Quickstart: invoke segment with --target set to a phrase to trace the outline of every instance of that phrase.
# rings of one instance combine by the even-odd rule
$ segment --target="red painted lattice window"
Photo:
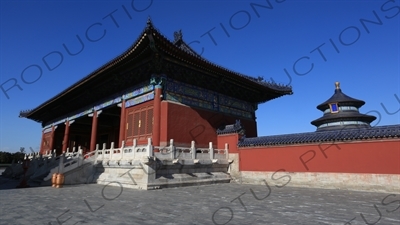
[[[152,133],[153,124],[154,120],[153,115],[153,109],[151,108],[152,109],[148,109],[147,114],[147,131],[148,133]]]
[[[138,112],[136,113],[134,113],[134,117],[133,121],[132,126],[134,133],[133,131],[133,136],[137,136],[139,133],[140,119],[139,117],[140,113]]]
[[[133,118],[133,114],[129,114],[127,118],[127,129],[126,127],[127,131],[127,137],[133,136],[132,130],[133,124],[132,125]]]

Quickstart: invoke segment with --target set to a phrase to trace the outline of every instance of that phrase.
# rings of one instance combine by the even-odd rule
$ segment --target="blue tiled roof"
[[[227,125],[226,125],[222,128],[217,129],[217,133],[218,135],[225,134],[234,133],[238,133],[243,131],[244,133],[244,128],[242,126],[240,122],[240,120],[237,120],[235,124]]]
[[[244,138],[239,141],[238,146],[240,147],[263,146],[268,146],[291,145],[299,144],[316,143],[346,141],[364,140],[383,139],[395,138],[400,139],[400,124],[397,125],[379,126],[368,128],[354,128],[350,129],[334,130],[315,132],[300,133],[280,135],[267,136],[251,138]]]
[[[179,48],[189,54],[199,58],[202,60],[207,62],[213,65],[221,68],[253,82],[263,86],[268,87],[276,91],[280,91],[287,92],[284,94],[293,94],[292,88],[290,85],[280,84],[273,82],[265,81],[264,78],[260,77],[257,78],[239,73],[235,72],[219,66],[213,63],[212,63],[205,59],[199,54],[195,51],[184,41],[183,42],[182,31],[180,30],[176,32],[174,32],[174,36],[175,40],[172,43]]]
[[[345,105],[354,106],[358,108],[359,108],[365,104],[365,102],[361,100],[356,99],[348,96],[342,92],[340,88],[339,89],[335,89],[334,93],[331,98],[322,103],[317,106],[317,109],[323,111],[329,108],[329,103],[333,103],[337,102],[342,104],[339,105]]]

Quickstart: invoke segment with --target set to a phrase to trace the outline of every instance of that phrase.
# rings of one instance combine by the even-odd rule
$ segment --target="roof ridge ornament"
[[[183,40],[183,36],[181,28],[179,31],[175,31],[174,34],[174,42],[179,42],[177,41]]]
[[[149,15],[146,23],[146,28],[149,29],[154,27],[150,16]]]
[[[335,86],[338,91],[340,88],[340,82],[335,82]]]

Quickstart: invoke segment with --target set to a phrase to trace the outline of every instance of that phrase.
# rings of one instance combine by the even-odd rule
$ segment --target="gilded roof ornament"
[[[336,89],[340,89],[340,82],[335,82]]]

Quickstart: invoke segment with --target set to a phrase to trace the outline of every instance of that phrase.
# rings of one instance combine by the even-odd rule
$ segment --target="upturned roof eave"
[[[346,121],[359,120],[359,121],[371,123],[372,122],[377,118],[374,116],[362,114],[357,114],[355,115],[349,115],[338,117],[325,117],[323,116],[311,122],[312,125],[317,126],[321,125],[325,123],[342,121]]]
[[[43,122],[38,120],[31,118],[30,117],[41,109],[47,106],[61,98],[70,93],[79,87],[85,84],[93,79],[100,74],[109,69],[110,69],[122,60],[126,58],[131,54],[132,54],[134,49],[138,47],[139,44],[141,44],[142,40],[145,39],[146,34],[146,30],[144,30],[136,41],[126,50],[121,54],[101,66],[86,76],[82,78],[65,89],[58,94],[31,110],[21,111],[20,113],[20,117],[28,118],[34,120],[38,122]]]
[[[190,54],[183,50],[176,47],[176,45],[163,35],[159,32],[153,34],[158,37],[154,39],[160,39],[161,43],[157,47],[161,48],[165,52],[170,54],[177,59],[185,61],[197,62],[191,64],[196,66],[203,70],[211,70],[216,73],[220,74],[229,79],[238,79],[239,82],[244,82],[248,84],[253,87],[255,85],[264,90],[281,94],[281,96],[293,93],[291,86],[287,86],[275,85],[279,88],[272,88],[273,84],[266,82],[256,82],[255,79],[249,76],[235,72],[224,67],[218,65],[204,58],[197,54],[195,55]],[[189,47],[186,43],[182,39],[182,43]],[[174,55],[171,51],[177,52]]]
[[[76,82],[58,94],[31,110],[21,111],[19,116],[31,119],[40,122],[42,121],[32,118],[33,115],[47,106],[72,92],[81,86],[85,84],[104,72],[112,68],[130,55],[135,53],[134,50],[144,44],[149,45],[149,39],[144,37],[148,35],[156,36],[161,38],[161,46],[173,48],[178,52],[179,56],[186,58],[190,58],[195,64],[203,69],[210,69],[230,79],[236,79],[240,82],[244,82],[253,87],[256,87],[261,90],[273,93],[276,96],[257,102],[260,103],[265,102],[285,95],[289,95],[293,93],[291,87],[279,86],[282,90],[275,89],[268,85],[268,82],[264,85],[244,77],[247,76],[232,71],[211,62],[203,58],[199,55],[192,55],[177,47],[170,41],[154,28],[151,23],[142,31],[142,32],[134,43],[124,52]],[[165,49],[161,48],[165,51],[170,52]]]
[[[341,89],[336,89],[335,92],[329,99],[322,103],[317,106],[316,108],[322,111],[328,109],[330,103],[349,103],[349,105],[353,105],[359,108],[365,104],[365,101],[364,101],[350,97],[342,92]]]

